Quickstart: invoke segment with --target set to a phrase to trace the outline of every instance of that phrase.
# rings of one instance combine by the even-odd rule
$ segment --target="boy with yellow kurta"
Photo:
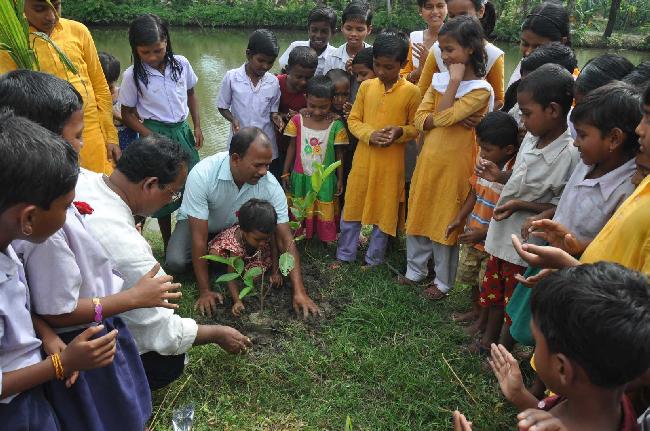
[[[120,157],[117,133],[112,117],[112,98],[101,67],[94,42],[88,29],[82,23],[60,18],[61,0],[51,0],[52,7],[44,0],[25,0],[24,14],[30,25],[30,32],[42,32],[48,35],[52,40],[66,55],[78,70],[78,74],[71,73],[61,61],[58,54],[50,44],[38,38],[32,38],[41,71],[54,75],[70,82],[81,95],[84,102],[84,124],[83,139],[84,145],[79,155],[81,167],[97,172],[112,173],[112,161]],[[0,52],[0,75],[16,69],[16,64],[6,52]]]
[[[417,131],[413,125],[413,120],[420,101],[420,94],[417,87],[399,76],[400,69],[404,66],[408,52],[408,40],[405,36],[394,33],[383,33],[377,36],[373,49],[374,69],[377,78],[365,81],[361,85],[348,120],[349,129],[359,140],[348,179],[337,256],[339,262],[353,262],[356,258],[359,236],[362,224],[370,224],[374,226],[365,260],[368,267],[383,263],[388,237],[396,235],[400,202],[404,189],[404,150],[406,143],[417,136]]]

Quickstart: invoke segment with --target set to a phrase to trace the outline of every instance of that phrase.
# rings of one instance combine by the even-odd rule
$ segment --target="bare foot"
[[[471,311],[463,312],[464,313],[459,312],[455,312],[451,314],[451,317],[452,321],[459,323],[469,323],[474,321],[478,318],[478,314],[476,310],[469,310]]]

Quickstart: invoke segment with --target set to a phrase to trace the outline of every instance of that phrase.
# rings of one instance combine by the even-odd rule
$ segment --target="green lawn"
[[[457,408],[466,413],[480,431],[513,429],[515,412],[504,401],[493,376],[482,367],[480,359],[469,355],[460,348],[467,340],[460,327],[450,321],[450,312],[468,307],[468,292],[458,287],[447,300],[434,304],[420,297],[416,288],[401,287],[394,282],[394,275],[386,266],[370,271],[361,271],[358,266],[348,266],[334,272],[327,267],[332,258],[333,249],[301,244],[308,291],[324,310],[322,319],[305,323],[291,316],[289,290],[270,292],[266,309],[269,319],[251,322],[250,315],[257,307],[257,297],[247,298],[247,316],[236,322],[228,317],[229,305],[221,311],[216,323],[232,324],[251,336],[257,346],[246,356],[229,355],[216,346],[195,347],[190,352],[190,362],[183,376],[171,386],[154,394],[152,430],[170,430],[173,409],[192,403],[195,407],[194,430],[343,430],[347,415],[351,418],[355,430],[449,430],[451,411]],[[183,298],[180,314],[207,323],[206,319],[196,315],[192,306],[197,292],[190,276],[177,278],[183,283]],[[404,251],[391,253],[391,262],[394,267],[403,268]],[[160,242],[150,237],[156,253],[160,255]]]

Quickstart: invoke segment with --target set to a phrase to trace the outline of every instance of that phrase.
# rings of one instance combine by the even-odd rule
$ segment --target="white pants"
[[[407,267],[406,278],[412,281],[417,282],[423,280],[428,274],[428,262],[433,254],[435,273],[435,283],[441,292],[446,293],[453,287],[455,281],[459,257],[459,245],[449,246],[435,242],[426,237],[407,235],[406,241],[407,251]]]

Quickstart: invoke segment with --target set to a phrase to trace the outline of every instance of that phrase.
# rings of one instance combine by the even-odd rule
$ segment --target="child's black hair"
[[[315,22],[327,22],[330,27],[333,33],[336,29],[337,19],[337,15],[335,10],[328,6],[316,6],[309,12],[308,19],[308,27]]]
[[[384,57],[391,58],[403,64],[407,59],[409,47],[409,39],[404,33],[391,31],[382,31],[375,39],[372,50],[373,58]]]
[[[361,64],[365,65],[368,69],[373,70],[373,47],[367,47],[359,51],[355,56],[352,61],[352,65],[357,64]]]
[[[484,43],[485,35],[482,27],[480,23],[476,18],[468,16],[459,16],[447,21],[441,28],[438,35],[438,39],[443,36],[447,36],[451,37],[455,40],[464,48],[471,48],[473,52],[470,57],[470,63],[473,68],[476,75],[482,77],[486,75],[487,59],[487,55]]]
[[[574,94],[574,80],[572,75],[564,68],[556,64],[545,64],[529,74],[521,80],[518,86],[518,93],[526,92],[531,94],[534,101],[546,109],[553,102],[559,104],[565,117],[567,115],[573,102]]]
[[[636,66],[632,72],[631,72],[623,78],[623,81],[640,89],[643,90],[650,85],[650,61],[645,61]]]
[[[642,98],[643,100],[643,105],[650,106],[650,85],[645,88]]]
[[[294,66],[298,65],[303,67],[303,68],[316,70],[318,65],[318,56],[315,50],[308,46],[298,46],[293,48],[289,55],[288,59],[287,70],[289,70]]]
[[[150,46],[162,41],[166,41],[165,66],[171,68],[171,77],[176,83],[180,79],[183,69],[182,65],[174,56],[171,40],[167,24],[154,14],[143,14],[135,18],[132,22],[129,28],[129,42],[132,50],[133,70],[133,76],[137,90],[141,94],[140,81],[148,87],[148,75],[140,58],[137,52],[137,46]]]
[[[182,148],[180,144],[164,136],[156,134],[152,134],[146,137],[136,140],[125,149],[117,163],[116,168],[127,177],[130,182],[137,183],[148,177],[157,177],[160,188],[175,181],[184,164],[189,169],[189,153]]]
[[[560,41],[566,37],[566,45],[571,45],[570,34],[570,23],[569,16],[564,7],[558,3],[547,1],[534,8],[531,13],[526,16],[521,26],[521,31],[529,30],[537,35],[548,39],[551,41]]]
[[[39,124],[55,134],[60,135],[72,114],[83,109],[83,101],[81,96],[78,92],[69,82],[47,73],[24,70],[16,70],[0,76],[0,107],[7,107],[12,109],[17,116],[21,116]]]
[[[619,128],[625,133],[626,139],[623,144],[623,151],[631,156],[635,155],[639,147],[638,139],[635,130],[642,117],[642,113],[640,108],[641,98],[636,88],[621,82],[612,82],[590,92],[580,103],[575,106],[571,113],[570,118],[573,123],[585,123],[598,128],[603,136],[615,128]]]
[[[341,80],[345,80],[350,81],[350,75],[345,71],[341,69],[331,69],[324,75],[326,76],[331,80],[333,84],[335,84]]]
[[[484,7],[484,12],[483,17],[479,19],[482,27],[483,27],[484,33],[486,37],[490,36],[494,30],[496,23],[497,18],[495,6],[489,1],[477,0],[470,0],[472,3],[476,12],[480,11],[481,7]],[[446,3],[449,3],[454,0],[446,0]]]
[[[274,58],[278,56],[279,51],[279,47],[276,36],[271,30],[265,29],[258,29],[251,34],[248,41],[247,50],[247,55],[263,54]]]
[[[238,219],[241,230],[248,233],[256,231],[266,234],[272,234],[275,230],[277,226],[277,214],[274,207],[268,201],[259,199],[252,198],[242,205],[238,212]]]
[[[331,99],[334,97],[334,85],[331,79],[327,76],[319,75],[311,78],[307,83],[306,89],[306,93],[309,97],[309,95],[320,98],[324,98]]]
[[[79,172],[78,157],[72,146],[61,137],[32,121],[15,115],[11,109],[1,108],[0,114],[0,183],[2,190],[0,196],[0,215],[14,205],[22,203],[33,204],[45,210],[49,209],[53,201],[74,189]]]
[[[593,58],[587,62],[580,72],[575,81],[576,92],[584,96],[591,91],[604,85],[612,81],[622,79],[630,73],[634,69],[634,65],[626,58],[622,56],[614,54],[606,54]]]
[[[105,77],[108,84],[115,83],[119,78],[121,70],[121,65],[118,59],[109,53],[103,52],[99,52],[98,55],[101,66]]]
[[[343,11],[342,16],[341,27],[348,21],[361,22],[368,26],[372,26],[372,21],[373,15],[372,11],[368,3],[364,1],[354,0],[347,5]]]
[[[521,71],[522,75],[532,72],[541,66],[550,63],[557,64],[561,66],[571,73],[576,69],[578,62],[575,53],[571,47],[558,42],[553,42],[539,47],[521,61]]]
[[[476,127],[476,133],[478,138],[482,142],[504,148],[511,144],[516,151],[519,147],[518,132],[518,126],[516,120],[511,116],[505,112],[495,111],[487,114]]]
[[[600,262],[595,264],[585,264],[555,272],[545,278],[533,289],[531,301],[532,316],[537,327],[545,339],[550,353],[560,353],[580,365],[593,385],[611,389],[624,385],[647,370],[650,358],[650,287],[646,276],[613,263]]]

